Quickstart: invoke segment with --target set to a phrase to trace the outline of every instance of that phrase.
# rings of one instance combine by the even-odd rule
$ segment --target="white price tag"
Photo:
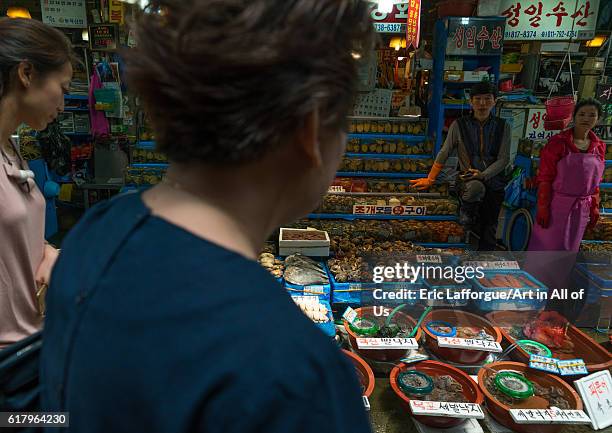
[[[480,405],[473,403],[455,403],[432,401],[410,400],[410,406],[414,415],[451,417],[456,418],[465,418],[484,419],[484,413]]]
[[[353,324],[354,322],[357,317],[357,312],[349,306],[345,311],[342,317],[346,320],[347,320],[348,323]]]
[[[584,375],[589,374],[585,364],[584,360],[580,359],[573,359],[571,360],[558,360],[557,364],[559,371],[562,376],[577,375]]]
[[[342,192],[340,193],[346,192],[344,187],[343,186],[333,185],[328,188],[328,193],[337,193]]]
[[[481,340],[477,339],[465,339],[454,337],[437,337],[439,347],[457,348],[466,349],[485,351],[490,352],[501,353],[503,350],[500,344],[494,341]]]
[[[612,413],[612,376],[609,370],[602,370],[573,382],[581,397],[587,412],[591,420],[591,424],[594,429],[603,429],[612,425],[612,416],[609,415]]]
[[[362,396],[362,398],[365,410],[368,411],[370,411],[371,408],[368,397],[366,396]]]
[[[537,355],[530,355],[529,367],[535,369],[551,373],[559,374],[559,369],[557,364],[558,360],[555,358],[546,357]]]
[[[470,266],[475,268],[479,267],[485,269],[508,270],[520,270],[520,267],[517,261],[483,261],[485,262],[478,261],[473,262],[467,262],[463,265]]]
[[[312,294],[316,294],[321,295],[325,293],[324,286],[320,285],[310,285],[308,286],[304,286],[304,291]]]
[[[518,424],[590,424],[591,421],[585,412],[581,410],[563,410],[556,408],[552,408],[550,409],[510,409],[510,414],[515,422]]]
[[[354,291],[358,291],[362,290],[362,284],[360,283],[350,283],[349,286],[349,290]]]
[[[406,357],[399,360],[401,362],[405,364],[410,364],[430,359],[428,355],[419,353],[415,351],[411,353]]]
[[[357,344],[359,349],[378,349],[382,350],[389,349],[418,349],[418,344],[415,338],[363,338],[359,337],[361,338],[357,338]]]
[[[442,263],[442,259],[440,255],[416,255],[416,258],[417,262],[422,263]]]

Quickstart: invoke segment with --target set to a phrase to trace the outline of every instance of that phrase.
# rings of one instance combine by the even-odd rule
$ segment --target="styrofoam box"
[[[281,228],[279,236],[279,255],[284,256],[299,253],[306,256],[317,257],[325,257],[329,256],[330,248],[330,239],[328,233],[324,231],[320,231],[325,234],[326,240],[283,240],[283,234],[285,230],[305,231],[311,231],[307,229],[299,229]]]

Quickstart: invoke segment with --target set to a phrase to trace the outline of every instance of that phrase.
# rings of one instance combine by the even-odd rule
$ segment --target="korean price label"
[[[342,193],[346,192],[344,187],[339,185],[333,185],[328,188],[328,193]]]
[[[413,338],[357,338],[358,349],[377,349],[381,350],[394,349],[418,349],[418,345],[417,341]]]
[[[562,376],[577,375],[584,375],[589,374],[585,364],[584,360],[580,359],[573,359],[571,360],[558,360],[557,364],[559,371]]]
[[[558,408],[553,408],[549,409],[510,409],[510,415],[517,424],[590,424],[591,421],[585,412],[581,410],[562,410]]]
[[[537,355],[530,355],[529,367],[531,368],[543,371],[550,373],[559,374],[559,369],[557,364],[558,360],[555,358],[546,357]]]
[[[484,419],[484,413],[480,405],[473,403],[453,403],[433,401],[410,400],[410,406],[414,415],[431,416],[438,416],[458,418],[465,418]]]
[[[320,285],[310,285],[308,286],[304,286],[304,292],[312,294],[322,295],[326,292],[324,286]]]
[[[354,322],[357,317],[357,312],[349,306],[345,311],[342,317],[346,320],[347,320],[348,323],[353,324]]]
[[[440,255],[416,255],[416,258],[417,262],[422,263],[442,263],[442,259]]]
[[[454,348],[477,350],[490,352],[501,353],[503,350],[500,344],[494,341],[481,340],[475,339],[467,339],[452,337],[437,337],[439,347],[443,347]]]
[[[612,376],[609,370],[603,370],[590,375],[573,382],[581,397],[587,412],[591,420],[591,424],[594,429],[603,429],[612,425],[612,416],[609,415],[612,413]]]
[[[520,270],[520,267],[517,261],[471,261],[469,262],[465,262],[465,266],[470,266],[475,268],[479,267],[485,269],[508,270]]]

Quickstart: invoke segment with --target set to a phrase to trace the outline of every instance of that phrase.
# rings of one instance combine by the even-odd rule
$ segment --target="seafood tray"
[[[565,429],[565,424],[519,424],[514,421],[510,413],[510,409],[546,409],[554,406],[560,409],[582,410],[583,406],[580,397],[570,385],[557,376],[529,368],[526,364],[515,362],[504,361],[492,363],[478,372],[478,385],[485,397],[485,403],[489,413],[499,423],[517,433],[557,433]],[[506,383],[507,388],[515,392],[524,391],[521,387],[526,387],[529,397],[515,398],[508,397],[499,390],[499,382]],[[496,381],[498,374],[505,375],[504,379]]]
[[[583,241],[580,246],[580,250],[583,252],[592,253],[612,253],[612,242],[606,241]],[[605,256],[609,258],[609,254]]]
[[[329,256],[330,242],[329,235],[324,231],[320,231],[305,229],[281,228],[279,236],[279,255],[284,256],[299,253],[308,256],[318,257]],[[295,239],[301,236],[295,236],[296,232],[303,232],[302,239]],[[294,239],[287,239],[288,234]],[[307,239],[314,236],[318,239]]]
[[[346,151],[350,153],[359,153],[380,154],[382,157],[384,154],[407,155],[430,155],[432,151],[432,142],[426,141],[418,144],[412,143],[407,143],[402,140],[388,139],[383,140],[381,139],[357,139],[356,138],[348,140]]]
[[[390,382],[391,388],[400,401],[403,408],[407,413],[411,413],[410,400],[422,400],[461,401],[482,405],[484,398],[477,385],[467,374],[456,368],[441,362],[433,361],[424,361],[413,365],[409,365],[401,363],[395,366],[390,375]],[[402,378],[416,373],[422,377],[429,377],[434,385],[432,392],[429,396],[412,395],[403,390],[407,387],[402,385]],[[413,417],[421,423],[437,429],[443,429],[448,432],[462,430],[453,428],[465,422],[466,419],[440,416],[426,416],[418,415]],[[406,385],[418,385],[415,383],[407,383]]]
[[[410,184],[408,179],[373,179],[369,178],[366,180],[367,184],[367,192],[388,193],[418,193],[419,191]],[[444,196],[447,196],[449,191],[449,187],[447,183],[440,184],[435,184],[426,191],[429,193],[438,193]]]
[[[331,297],[331,285],[328,271],[325,263],[316,261],[300,254],[295,254],[285,258],[285,270],[283,275],[285,288],[293,295],[315,295],[325,300],[329,301]]]
[[[612,181],[612,167],[610,167],[605,169],[603,177],[603,182],[607,183],[611,183]]]
[[[292,298],[305,315],[315,323],[319,329],[320,329],[328,336],[333,337],[336,333],[331,307],[328,301],[322,300],[315,296],[292,296]]]
[[[401,134],[418,135],[425,134],[427,130],[427,121],[407,121],[403,119],[372,120],[356,118],[349,118],[349,133],[356,133],[389,134]]]
[[[272,253],[268,252],[262,252],[259,256],[258,260],[259,264],[263,266],[279,283],[282,283],[284,270],[284,261],[279,257],[275,257]]]
[[[567,322],[567,330],[565,335],[570,344],[565,339],[559,348],[548,347],[554,345],[547,341],[539,341],[547,346],[552,352],[553,357],[559,359],[583,359],[590,373],[611,368],[612,364],[612,354],[576,327]],[[535,341],[542,338],[535,334],[529,334],[533,337],[517,334],[517,324],[527,324],[534,323],[539,316],[537,312],[496,311],[486,314],[486,318],[499,328],[503,338],[502,346],[506,347],[515,343],[519,339],[528,338]],[[509,353],[512,358],[520,362],[528,363],[530,356],[522,347],[517,347]]]
[[[496,271],[494,272],[484,272],[485,276],[480,279],[472,279],[473,286],[479,293],[497,293],[504,292],[509,294],[514,293],[517,289],[523,292],[531,292],[534,299],[510,299],[504,300],[498,299],[487,301],[483,298],[474,301],[474,306],[482,311],[514,310],[518,311],[535,310],[542,308],[546,305],[546,299],[537,299],[537,294],[542,292],[547,293],[548,288],[525,271],[510,271],[504,272]]]
[[[604,216],[602,216],[599,220],[596,226],[593,230],[588,230],[585,232],[584,239],[592,240],[607,241],[612,241],[612,218]]]
[[[418,173],[427,173],[433,163],[433,159],[378,159],[344,158],[341,163],[339,170],[341,172],[363,172],[386,173],[399,173],[403,172]]]

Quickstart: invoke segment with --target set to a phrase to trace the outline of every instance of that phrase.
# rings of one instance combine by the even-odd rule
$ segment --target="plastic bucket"
[[[571,117],[568,118],[555,120],[551,120],[547,119],[544,122],[544,129],[548,131],[562,130],[566,128],[570,123],[572,119]]]
[[[565,119],[572,117],[575,105],[574,97],[570,96],[564,96],[562,97],[557,97],[549,99],[545,102],[547,118],[550,121]]]

